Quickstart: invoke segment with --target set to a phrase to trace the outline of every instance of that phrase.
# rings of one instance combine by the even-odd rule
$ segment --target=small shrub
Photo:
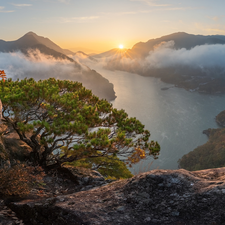
[[[43,171],[40,167],[36,167],[28,166],[24,164],[18,164],[10,168],[4,168],[0,169],[0,195],[3,196],[17,196],[22,197],[28,195],[33,186],[38,182],[41,182],[44,175]]]
[[[89,158],[78,160],[70,163],[66,163],[67,165],[71,165],[77,167],[83,167],[92,169],[96,170],[107,179],[113,179],[111,180],[118,179],[125,179],[130,178],[133,176],[132,174],[126,166],[127,165],[116,156],[112,156],[108,157]]]

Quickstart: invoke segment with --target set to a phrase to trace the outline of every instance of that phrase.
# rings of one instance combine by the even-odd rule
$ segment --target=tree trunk
[[[0,98],[0,125],[2,122],[2,103]]]
[[[48,157],[51,155],[52,151],[52,148],[49,148],[47,145],[46,147],[45,145],[44,150],[41,154],[41,156],[40,163],[39,163],[43,168],[47,168],[48,167],[47,162],[48,159],[49,161]],[[56,159],[56,162],[52,164],[56,164],[60,165],[60,164]]]
[[[33,165],[40,165],[40,155],[39,154],[40,150],[40,146],[34,146],[36,147],[31,149],[34,151],[31,152],[29,156],[29,160],[35,164]]]

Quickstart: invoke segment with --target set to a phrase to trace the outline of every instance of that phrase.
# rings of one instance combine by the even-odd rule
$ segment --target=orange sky
[[[145,42],[150,39],[177,32],[185,32],[193,34],[201,34],[205,35],[216,34],[225,34],[225,18],[224,14],[225,0],[217,0],[216,3],[210,0],[201,0],[197,1],[193,0],[127,0],[84,0],[80,1],[70,0],[16,0],[11,1],[0,1],[1,39],[8,41],[18,39],[26,33],[32,31],[38,35],[47,37],[63,48],[75,50],[82,50],[86,49],[86,53],[97,52],[101,52],[116,48],[121,44],[126,48],[130,48],[136,43],[141,41]]]

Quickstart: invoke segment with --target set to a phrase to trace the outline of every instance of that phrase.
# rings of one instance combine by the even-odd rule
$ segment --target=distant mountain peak
[[[36,36],[37,36],[37,34],[31,31],[27,33],[23,36],[29,35]]]
[[[124,48],[123,49],[117,48],[113,48],[115,49],[112,49],[108,51],[98,54],[94,55],[92,55],[92,57],[96,58],[111,57],[109,56],[113,57],[111,56],[116,57],[118,57],[125,54],[128,49]]]
[[[11,52],[20,50],[21,51],[25,53],[26,53],[28,49],[38,49],[43,53],[47,55],[51,55],[55,57],[56,58],[60,58],[67,59],[71,61],[75,61],[69,57],[65,54],[72,54],[74,53],[68,50],[65,50],[60,47],[49,39],[38,35],[34,32],[30,31],[17,40],[8,42],[6,41],[0,40],[0,52]]]

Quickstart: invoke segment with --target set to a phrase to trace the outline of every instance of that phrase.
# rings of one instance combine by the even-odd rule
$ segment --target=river
[[[135,174],[153,169],[178,169],[178,160],[185,154],[191,151],[198,146],[207,142],[207,136],[202,133],[203,130],[210,128],[216,128],[218,127],[215,121],[215,116],[220,112],[225,109],[225,95],[214,95],[200,94],[196,92],[190,92],[181,88],[173,87],[173,85],[165,83],[156,78],[148,77],[143,77],[139,75],[120,71],[111,71],[104,69],[97,65],[93,64],[90,67],[98,72],[112,83],[113,83],[117,98],[112,103],[115,108],[121,109],[125,109],[129,116],[138,118],[151,133],[150,139],[153,140],[158,141],[161,147],[160,157],[156,160],[154,160],[150,157],[133,167],[131,171]],[[160,90],[166,87],[170,88],[166,90]]]

